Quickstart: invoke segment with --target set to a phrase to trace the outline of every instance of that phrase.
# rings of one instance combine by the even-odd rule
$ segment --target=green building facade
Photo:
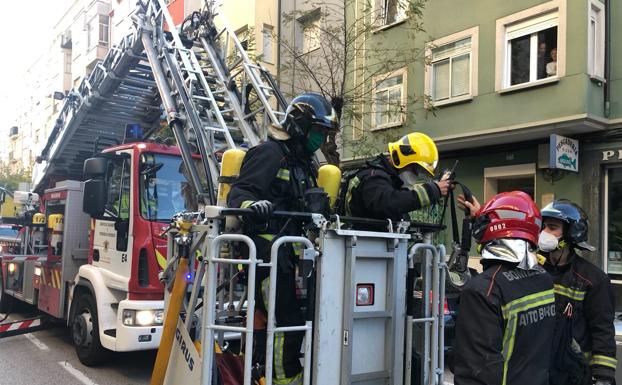
[[[422,17],[425,33],[411,34],[413,17],[408,10],[400,11],[393,0],[375,0],[371,6],[381,19],[366,43],[369,48],[380,46],[424,51],[426,59],[407,64],[370,81],[372,104],[359,127],[345,132],[344,163],[357,160],[347,142],[355,143],[364,135],[371,136],[378,152],[385,151],[384,142],[413,131],[425,132],[435,140],[441,153],[441,169],[460,161],[457,171],[458,177],[483,201],[499,192],[519,189],[530,193],[540,206],[554,199],[568,198],[584,206],[590,218],[589,242],[598,248],[596,252],[583,255],[609,273],[617,292],[622,290],[622,129],[622,9],[597,0],[519,0],[515,1],[483,0],[462,1],[436,0],[426,2]],[[577,171],[558,171],[549,166],[549,142],[552,133],[578,141]],[[362,53],[370,66],[376,59],[368,53]],[[362,11],[367,1],[359,0],[358,12]],[[398,113],[389,112],[395,105],[399,105]]]

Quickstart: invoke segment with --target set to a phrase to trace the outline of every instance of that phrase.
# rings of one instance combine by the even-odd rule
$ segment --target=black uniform
[[[367,162],[367,167],[360,170],[349,180],[345,198],[345,209],[347,215],[384,220],[388,218],[395,221],[402,219],[408,219],[408,213],[435,203],[441,198],[440,190],[436,183],[432,182],[423,183],[415,185],[412,190],[403,187],[403,183],[394,167],[389,162],[384,155],[380,155],[371,161]]]
[[[610,281],[606,274],[600,269],[576,254],[573,250],[569,256],[569,262],[563,266],[554,266],[547,261],[544,265],[545,269],[552,275],[555,286],[556,301],[558,314],[562,314],[568,304],[572,304],[572,323],[573,337],[579,344],[588,359],[592,376],[604,379],[614,380],[617,362],[616,358],[616,350],[614,320],[614,310],[615,302]]]
[[[247,208],[255,201],[268,200],[273,203],[274,210],[291,211],[303,211],[303,194],[307,189],[316,187],[316,170],[308,156],[295,156],[283,142],[269,141],[249,150],[245,156],[238,179],[233,185],[228,197],[228,206]],[[277,326],[290,326],[305,324],[299,301],[295,293],[295,265],[297,257],[290,246],[280,248],[278,266],[276,308],[275,313]],[[275,333],[274,371],[275,379],[293,378],[301,372],[299,356],[303,333]],[[270,255],[271,242],[276,234],[283,235],[302,235],[302,228],[293,224],[286,225],[282,220],[272,220],[267,224],[255,225],[247,221],[246,233],[253,238],[257,249],[257,258],[268,260]],[[256,307],[260,310],[266,310],[269,282],[269,268],[258,268],[257,273],[256,298]]]
[[[555,321],[555,302],[552,278],[539,266],[534,270],[527,271],[516,267],[511,263],[487,260],[485,264],[485,271],[468,282],[460,297],[460,308],[456,328],[454,381],[456,385],[548,385],[549,360]]]

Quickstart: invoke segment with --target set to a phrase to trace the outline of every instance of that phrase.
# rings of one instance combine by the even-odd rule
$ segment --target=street
[[[0,385],[46,385],[50,384],[69,385],[137,385],[148,384],[156,352],[148,351],[114,354],[109,362],[102,366],[95,368],[86,367],[79,362],[71,342],[67,328],[59,327],[23,335],[0,339]],[[8,318],[15,321],[24,317],[19,316]],[[5,316],[0,314],[0,320]]]
[[[47,385],[51,384],[66,385],[138,385],[149,384],[156,351],[149,351],[113,354],[111,360],[103,366],[91,368],[85,366],[80,363],[74,351],[68,329],[61,327],[0,339],[0,385]],[[453,375],[447,368],[445,374],[445,385],[453,385]],[[23,319],[30,315],[21,312],[19,315],[11,315],[7,321]],[[4,317],[0,312],[0,320]]]

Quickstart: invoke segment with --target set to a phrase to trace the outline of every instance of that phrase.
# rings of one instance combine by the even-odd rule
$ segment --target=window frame
[[[102,14],[98,14],[97,23],[98,21],[98,45],[101,46],[108,47],[110,43],[110,37],[111,17],[108,15]],[[105,29],[105,41],[101,39],[102,33]],[[102,17],[107,18],[107,23],[102,23]]]
[[[610,189],[609,172],[612,170],[622,168],[622,164],[613,164],[604,166],[603,171],[603,198],[602,205],[604,214],[602,221],[603,226],[601,231],[602,235],[601,239],[602,253],[601,251],[602,270],[608,275],[613,275],[616,277],[612,279],[612,283],[622,283],[622,280],[618,279],[622,277],[622,273],[609,272],[609,231],[608,231],[610,219],[609,217],[610,213],[609,206],[609,187]]]
[[[587,72],[593,80],[604,81],[605,51],[605,26],[606,10],[604,4],[598,0],[591,0],[588,5],[587,36],[588,34]],[[591,26],[593,20],[595,24],[594,36],[592,36],[592,31]]]
[[[320,15],[317,15],[300,22],[301,44],[301,52],[303,55],[317,50],[321,48],[321,37],[322,33],[321,28],[321,19]],[[311,40],[306,38],[307,34],[307,30],[312,28],[317,30],[317,35],[314,40],[317,44],[313,46],[309,46],[307,42]]]
[[[262,55],[261,60],[266,63],[274,64],[274,59],[273,54],[274,48],[273,41],[272,37],[274,32],[274,28],[270,25],[264,23],[262,30]],[[266,55],[266,41],[270,42],[269,43],[269,56]]]
[[[557,82],[561,78],[565,76],[566,68],[566,0],[553,0],[524,10],[496,20],[496,52],[495,75],[495,92],[502,93]],[[509,42],[507,29],[519,24],[528,24],[535,21],[540,17],[553,12],[557,12],[557,74],[554,76],[515,85],[509,85],[509,69],[510,63],[509,58],[511,53],[509,49]]]
[[[400,69],[376,76],[372,80],[372,96],[371,131],[375,131],[402,126],[406,120],[407,108],[407,72],[408,74],[407,67],[402,67]],[[377,84],[394,77],[402,75],[401,92],[401,98],[402,110],[399,121],[392,122],[378,125],[376,123],[377,103],[376,94],[378,91]],[[379,90],[390,90],[397,86],[383,88]]]
[[[516,164],[507,166],[485,167],[484,170],[484,201],[486,201],[494,196],[498,193],[498,180],[504,179],[523,178],[528,178],[533,177],[534,181],[534,198],[537,197],[538,192],[538,188],[536,174],[537,169],[536,167],[536,163],[525,163],[523,164]]]
[[[426,58],[430,59],[425,67],[424,94],[431,98],[425,104],[427,109],[471,100],[478,95],[478,74],[479,34],[479,27],[476,26],[471,28],[437,39],[426,44],[425,52]],[[450,98],[437,101],[431,99],[433,91],[433,69],[432,50],[467,38],[471,38],[469,82],[469,94],[451,98],[451,81],[450,84]],[[463,54],[448,57],[450,58],[462,56]]]
[[[396,17],[399,13],[399,9],[402,9],[403,14],[401,18],[397,18],[393,21],[387,24],[387,14],[386,10],[388,5],[389,0],[374,0],[372,6],[372,17],[374,17],[373,23],[376,27],[375,32],[390,28],[394,26],[402,23],[406,21],[409,17],[407,14],[406,9],[402,7],[404,0],[396,0]]]

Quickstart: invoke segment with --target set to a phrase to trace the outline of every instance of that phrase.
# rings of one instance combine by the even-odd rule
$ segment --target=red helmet
[[[484,244],[493,240],[508,238],[519,238],[531,242],[534,246],[538,244],[539,234],[541,230],[542,218],[539,210],[534,202],[528,194],[520,191],[514,191],[510,192],[504,192],[496,195],[484,204],[484,205],[476,215],[477,219],[473,227],[473,236],[480,244]]]

